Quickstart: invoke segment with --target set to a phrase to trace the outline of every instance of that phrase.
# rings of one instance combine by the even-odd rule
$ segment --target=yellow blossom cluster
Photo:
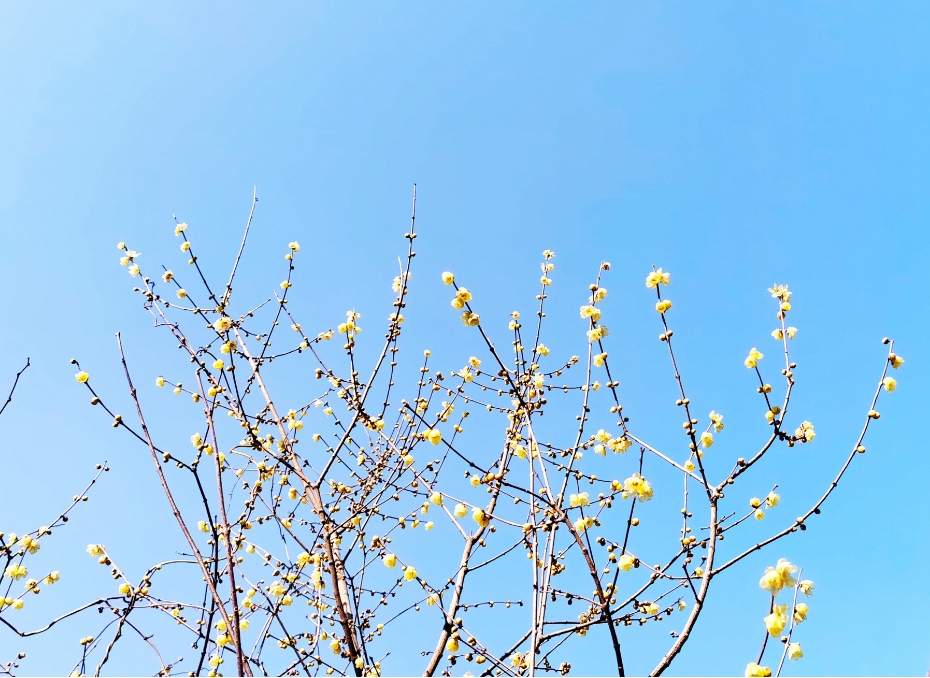
[[[799,568],[782,557],[778,561],[775,567],[767,567],[764,574],[759,583],[761,588],[772,593],[773,596],[777,596],[783,588],[794,588],[796,581],[793,575]]]

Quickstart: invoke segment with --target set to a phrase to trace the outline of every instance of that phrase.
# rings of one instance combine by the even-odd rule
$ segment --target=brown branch
[[[135,387],[133,385],[121,342],[120,333],[116,334],[122,364],[130,391],[144,435],[152,456],[161,485],[170,505],[172,512],[191,548],[194,556],[201,568],[207,585],[228,629],[231,623],[223,602],[215,588],[212,578],[205,561],[185,523],[168,485],[156,453],[155,448],[145,422]]]

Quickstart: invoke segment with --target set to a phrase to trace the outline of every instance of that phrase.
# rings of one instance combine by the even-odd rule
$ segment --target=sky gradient
[[[567,356],[586,346],[577,311],[602,258],[611,262],[606,309],[629,415],[658,443],[681,442],[672,378],[645,277],[653,264],[671,272],[679,364],[697,409],[725,413],[727,456],[741,456],[767,432],[743,359],[752,345],[776,354],[771,284],[791,285],[798,375],[793,416],[816,423],[815,444],[768,459],[758,481],[740,492],[763,496],[774,481],[783,487],[783,506],[747,529],[746,544],[778,530],[821,496],[855,440],[884,361],[887,335],[907,361],[861,454],[811,529],[729,570],[671,675],[739,674],[758,650],[767,600],[756,584],[765,567],[786,556],[818,584],[808,621],[799,629],[806,657],[787,668],[796,675],[924,675],[930,666],[924,496],[926,457],[918,384],[927,383],[928,204],[930,5],[915,2],[689,3],[92,3],[7,3],[0,10],[0,290],[0,376],[3,389],[29,356],[33,364],[1,422],[0,530],[21,532],[45,523],[105,459],[113,466],[94,496],[46,548],[64,576],[54,594],[21,613],[26,627],[114,584],[82,550],[91,541],[121,546],[121,562],[139,572],[179,539],[145,450],[111,429],[74,382],[72,356],[129,412],[113,333],[120,330],[155,434],[182,442],[190,433],[153,382],[173,358],[173,345],[153,329],[118,258],[118,240],[143,253],[145,264],[182,268],[171,213],[188,224],[210,274],[227,276],[257,186],[259,201],[239,284],[261,297],[280,281],[282,247],[296,238],[306,254],[294,302],[318,332],[335,325],[354,306],[373,327],[391,311],[390,283],[405,248],[413,183],[418,184],[417,250],[405,350],[413,358],[432,347],[443,369],[458,368],[476,349],[449,304],[439,273],[450,269],[473,293],[504,342],[509,311],[531,313],[543,248],[557,253],[550,346]],[[68,671],[90,626],[75,618],[57,634],[21,643],[0,629],[0,662],[25,649],[24,676]],[[669,626],[630,640],[629,673],[647,673],[668,645]],[[128,674],[158,670],[125,652],[114,657],[112,670]],[[589,674],[611,670],[608,657],[579,655],[575,670]],[[417,672],[417,660],[397,670]]]

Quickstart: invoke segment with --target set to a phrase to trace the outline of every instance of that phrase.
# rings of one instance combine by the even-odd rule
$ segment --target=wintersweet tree
[[[604,261],[581,298],[580,355],[557,357],[546,346],[546,301],[553,283],[555,252],[543,251],[535,315],[526,325],[517,311],[506,321],[508,342],[493,343],[503,328],[481,316],[481,303],[451,271],[441,277],[474,347],[453,372],[434,369],[428,349],[418,356],[419,379],[402,390],[395,385],[416,241],[415,196],[405,260],[392,286],[397,298],[383,320],[364,320],[352,309],[336,328],[309,326],[288,305],[302,249],[297,241],[287,244],[281,288],[256,308],[234,306],[233,288],[249,225],[226,283],[209,282],[194,252],[187,223],[173,225],[191,272],[147,271],[137,253],[121,242],[122,260],[157,328],[190,363],[190,373],[159,375],[154,384],[182,396],[203,418],[183,450],[152,437],[132,377],[142,366],[118,345],[134,416],[121,416],[113,403],[124,394],[99,392],[79,364],[77,378],[103,416],[148,450],[173,520],[189,548],[181,557],[170,552],[140,575],[120,569],[118,550],[92,543],[86,550],[113,574],[114,589],[28,633],[15,620],[26,599],[57,582],[60,573],[40,564],[39,547],[86,496],[86,489],[51,523],[26,534],[0,534],[2,623],[11,634],[51,633],[57,620],[94,608],[107,613],[81,641],[72,675],[100,674],[122,637],[137,634],[153,647],[151,657],[138,659],[141,673],[208,675],[319,674],[388,675],[422,657],[422,674],[504,675],[569,674],[573,655],[598,641],[621,677],[638,628],[670,620],[676,630],[651,674],[665,671],[687,643],[717,579],[750,554],[766,548],[774,564],[760,574],[760,653],[747,659],[746,676],[779,675],[787,659],[801,659],[800,625],[815,585],[777,552],[782,539],[806,529],[859,453],[882,392],[897,386],[887,371],[904,363],[887,338],[888,352],[862,428],[841,467],[807,511],[761,541],[741,537],[739,528],[778,506],[777,487],[745,506],[728,505],[724,494],[776,448],[812,445],[816,427],[801,417],[788,418],[795,378],[790,348],[798,330],[790,324],[792,294],[785,284],[770,288],[777,359],[753,347],[745,359],[770,431],[750,456],[727,463],[710,450],[725,428],[722,413],[698,414],[676,363],[669,273],[660,268],[645,273],[645,293],[654,297],[656,320],[677,388],[684,443],[676,450],[659,451],[625,416],[602,313],[610,264]],[[674,509],[680,532],[646,539],[639,525],[644,505],[658,495],[681,497]],[[386,327],[372,366],[360,365],[361,323]],[[469,445],[467,428],[496,428],[497,447]],[[184,643],[164,646],[148,630],[167,622]],[[543,424],[566,412],[576,420],[571,428]],[[316,379],[293,383],[301,360]]]

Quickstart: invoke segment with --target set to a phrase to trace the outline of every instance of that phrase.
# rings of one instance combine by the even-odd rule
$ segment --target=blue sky
[[[783,507],[742,536],[747,544],[782,526],[823,492],[856,437],[885,356],[882,336],[894,337],[906,362],[861,455],[810,530],[728,571],[672,674],[737,674],[758,650],[767,601],[756,583],[765,566],[787,556],[819,585],[800,636],[807,656],[789,669],[800,675],[924,675],[930,662],[925,628],[930,597],[925,581],[924,454],[919,384],[927,382],[927,214],[930,9],[925,3],[274,3],[10,3],[0,9],[0,290],[6,329],[0,336],[0,372],[8,383],[28,355],[34,364],[0,425],[4,441],[0,530],[23,532],[45,522],[104,458],[114,467],[97,493],[47,548],[65,577],[56,593],[22,613],[32,623],[113,584],[80,550],[90,541],[120,544],[126,568],[140,570],[178,539],[143,450],[112,430],[73,382],[72,356],[128,411],[113,333],[121,330],[156,433],[170,439],[175,413],[151,384],[172,355],[131,292],[114,244],[123,239],[150,264],[181,268],[171,213],[188,223],[209,272],[222,278],[232,262],[255,185],[260,199],[241,283],[262,295],[279,281],[281,247],[297,238],[305,248],[306,282],[294,299],[319,332],[355,306],[373,324],[390,311],[390,282],[403,249],[413,183],[418,183],[418,242],[406,352],[433,347],[442,365],[459,367],[476,349],[451,310],[438,273],[451,269],[483,303],[482,317],[499,319],[497,341],[506,341],[506,313],[531,310],[542,249],[556,250],[552,346],[567,356],[585,348],[576,310],[601,259],[610,260],[608,318],[629,414],[652,439],[671,447],[675,428],[674,386],[644,278],[652,264],[670,270],[680,365],[693,402],[726,415],[727,456],[742,456],[767,430],[742,360],[752,345],[775,352],[770,285],[785,282],[794,290],[798,381],[794,415],[817,424],[816,443],[768,460],[746,497],[783,485]],[[24,673],[56,673],[69,668],[90,622],[63,623],[61,644],[43,637],[23,644],[0,632],[0,662],[25,649]],[[630,672],[647,673],[668,643],[668,627],[630,639]],[[607,659],[579,652],[577,671],[609,672]],[[114,671],[154,673],[125,654],[114,658]]]

